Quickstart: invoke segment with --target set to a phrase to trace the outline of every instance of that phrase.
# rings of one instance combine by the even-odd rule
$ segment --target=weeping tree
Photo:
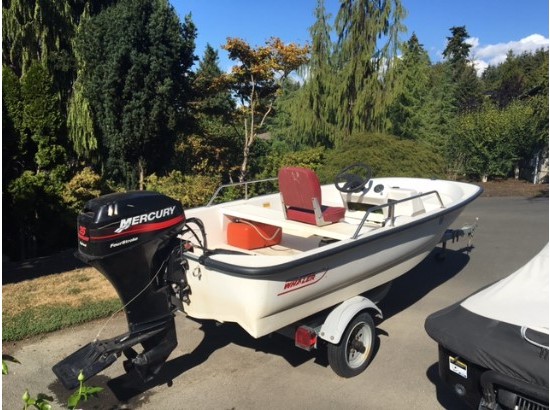
[[[295,93],[295,98],[289,101],[289,108],[283,107],[290,112],[295,138],[298,142],[314,146],[318,144],[329,146],[334,143],[334,119],[327,107],[327,100],[331,91],[331,81],[333,74],[332,60],[333,47],[331,37],[330,15],[326,13],[323,0],[318,0],[317,6],[314,12],[316,21],[310,29],[311,40],[310,61],[302,71],[306,80],[301,90]]]
[[[398,36],[405,28],[401,22],[405,15],[405,11],[399,0],[390,0],[382,2],[373,0],[342,0],[332,28],[329,22],[330,16],[326,14],[323,0],[319,0],[315,11],[316,21],[310,30],[312,38],[312,57],[306,71],[305,82],[296,99],[288,108],[297,124],[295,134],[301,135],[305,134],[309,144],[338,145],[344,142],[352,133],[360,131],[380,131],[389,127],[386,117],[387,109],[392,100],[395,84],[395,74],[394,65],[400,45]],[[336,40],[333,44],[331,40],[333,36]]]
[[[335,26],[338,39],[335,50],[335,68],[334,91],[331,95],[330,102],[335,114],[335,120],[346,136],[355,131],[382,131],[386,127],[385,114],[391,99],[395,79],[393,66],[399,50],[399,33],[406,29],[401,22],[405,15],[405,11],[399,0],[378,1],[372,0],[344,0],[336,17]]]

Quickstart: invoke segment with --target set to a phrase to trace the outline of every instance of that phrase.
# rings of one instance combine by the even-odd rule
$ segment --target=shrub
[[[421,143],[409,140],[401,140],[391,135],[364,133],[359,133],[351,136],[346,142],[339,147],[326,152],[324,164],[318,171],[319,177],[322,183],[331,183],[339,171],[351,164],[361,162],[371,167],[374,176],[431,177],[440,177],[444,175],[444,163],[442,158],[437,154],[431,151],[429,147]]]
[[[193,207],[206,204],[207,202],[220,184],[221,178],[218,176],[185,176],[179,171],[172,171],[167,176],[159,177],[154,174],[147,177],[145,181],[146,189],[158,192],[179,200],[185,207]]]

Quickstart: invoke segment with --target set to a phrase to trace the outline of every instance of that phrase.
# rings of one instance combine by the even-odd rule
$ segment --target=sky
[[[442,54],[453,26],[465,26],[470,36],[468,42],[472,44],[471,55],[480,74],[488,65],[496,65],[503,62],[509,49],[518,54],[549,47],[549,0],[439,0],[400,0],[408,14],[404,21],[407,31],[400,36],[406,42],[414,32],[428,53],[432,62],[442,61]],[[201,59],[207,43],[218,51],[220,68],[228,72],[234,63],[228,59],[227,54],[221,47],[228,37],[240,37],[254,47],[263,45],[271,37],[279,37],[286,43],[293,42],[303,45],[311,42],[309,29],[314,23],[314,11],[318,0],[170,0],[181,20],[190,13],[197,28],[196,55]],[[325,0],[326,11],[336,16],[339,5],[339,0]]]

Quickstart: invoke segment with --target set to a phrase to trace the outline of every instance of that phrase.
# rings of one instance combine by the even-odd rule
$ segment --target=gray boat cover
[[[548,354],[549,300],[549,248],[547,243],[544,249],[518,271],[458,303],[431,315],[426,320],[425,327],[428,334],[441,345],[466,360],[511,377],[548,388],[549,373]]]

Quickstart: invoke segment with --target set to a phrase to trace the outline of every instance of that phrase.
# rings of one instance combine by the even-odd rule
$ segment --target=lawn
[[[91,320],[108,316],[120,308],[121,304],[114,289],[106,279],[94,268],[85,268],[71,271],[60,274],[50,275],[17,283],[2,285],[2,341],[14,341],[83,323]]]

